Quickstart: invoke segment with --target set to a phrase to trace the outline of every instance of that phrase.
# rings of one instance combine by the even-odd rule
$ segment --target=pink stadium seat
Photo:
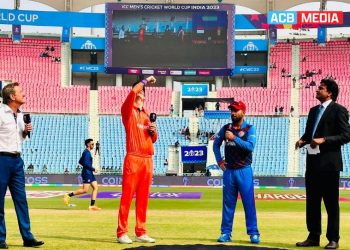
[[[47,46],[53,46],[56,50],[50,54],[55,57],[61,57],[61,46],[59,40],[47,39],[24,39],[19,43],[12,43],[11,39],[7,38],[0,38],[0,79],[18,81],[23,87],[26,93],[27,103],[22,107],[26,112],[41,113],[61,113],[84,114],[88,114],[89,92],[89,86],[74,86],[62,88],[60,82],[60,64],[52,62],[50,58],[40,58],[39,55]]]
[[[217,95],[221,98],[228,98],[233,97],[237,100],[244,100],[247,104],[247,115],[273,115],[275,107],[284,107],[284,113],[288,113],[290,108],[290,90],[292,81],[291,77],[282,77],[281,72],[282,68],[286,68],[286,73],[291,73],[292,69],[292,59],[291,44],[283,43],[277,43],[270,51],[270,64],[275,63],[276,68],[272,69],[269,69],[268,89],[264,89],[260,87],[245,87],[223,88],[218,91]],[[221,109],[227,109],[227,104],[221,106]]]
[[[328,76],[332,76],[335,77],[340,89],[338,100],[338,102],[349,109],[350,105],[347,100],[350,92],[350,69],[349,65],[350,61],[350,43],[346,41],[330,41],[325,44],[325,46],[320,46],[316,43],[310,42],[300,42],[300,60],[306,56],[306,62],[300,62],[300,74],[304,73],[308,70],[310,71],[314,69],[317,71],[321,69],[323,74],[317,74],[300,81],[303,87],[300,91],[300,114],[306,115],[311,107],[318,104],[317,100],[315,98],[316,87],[303,88],[313,80],[318,86],[320,80]]]
[[[99,114],[121,114],[121,107],[123,102],[130,91],[130,87],[122,87],[104,86],[100,86],[98,90],[99,98]],[[162,87],[148,87],[146,91],[146,97],[145,103],[146,109],[150,112],[155,112],[160,115],[169,115],[170,111],[169,109],[171,102],[172,90],[168,88]],[[151,96],[153,98],[146,98]]]

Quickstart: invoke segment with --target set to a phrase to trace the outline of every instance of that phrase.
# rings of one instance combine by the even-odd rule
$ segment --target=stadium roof
[[[157,4],[162,3],[183,4],[187,4],[191,3],[196,4],[213,4],[219,2],[216,0],[203,0],[199,1],[191,0],[193,1],[185,0],[151,0],[147,1],[127,0],[115,0],[111,1],[101,0],[43,0],[35,0],[32,2],[39,2],[47,5],[52,7],[59,11],[80,11],[86,8],[97,5],[103,4],[109,2],[134,3],[146,3],[150,4],[155,3]],[[310,0],[292,0],[290,1],[282,0],[222,0],[222,3],[230,3],[249,8],[256,11],[260,13],[266,13],[271,10],[286,10],[301,4],[310,3]],[[350,0],[342,0],[341,2],[350,4]],[[317,1],[311,1],[314,2],[321,2],[326,0],[319,0]]]

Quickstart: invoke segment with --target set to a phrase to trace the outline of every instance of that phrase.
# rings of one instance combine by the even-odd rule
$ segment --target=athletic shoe
[[[99,211],[102,209],[100,208],[95,205],[93,206],[89,206],[89,211]]]
[[[117,241],[122,244],[131,244],[132,242],[132,240],[128,237],[129,236],[125,234],[120,237],[116,239],[118,240]]]
[[[260,242],[260,236],[258,235],[250,235],[250,239],[251,243],[255,244],[259,244]]]
[[[233,241],[231,239],[231,234],[221,234],[219,238],[218,237],[217,242],[229,242]]]
[[[138,237],[136,237],[136,241],[138,242],[147,243],[155,243],[156,241],[156,240],[152,238],[145,234],[143,235],[142,235]]]
[[[63,200],[65,205],[69,205],[70,197],[68,194],[64,194]]]

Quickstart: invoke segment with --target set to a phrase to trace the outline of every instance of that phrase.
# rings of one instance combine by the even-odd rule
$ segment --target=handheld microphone
[[[150,121],[152,122],[156,122],[157,114],[155,113],[150,113]]]
[[[155,113],[150,113],[150,122],[153,122],[151,123],[156,122],[157,114]],[[150,131],[150,135],[153,135],[154,133],[154,131]]]
[[[226,131],[232,131],[232,124],[231,124],[227,127]],[[229,140],[226,138],[225,137],[225,142],[228,143],[229,143]]]
[[[31,119],[30,114],[24,114],[23,116],[23,120],[25,124],[27,124],[31,123]],[[28,136],[30,139],[30,132],[28,132]]]

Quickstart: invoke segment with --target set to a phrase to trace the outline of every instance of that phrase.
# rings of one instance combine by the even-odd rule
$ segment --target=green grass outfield
[[[30,214],[33,232],[38,239],[46,242],[42,249],[82,249],[86,250],[95,249],[124,249],[148,244],[134,243],[130,245],[121,245],[117,243],[115,234],[117,219],[117,212],[119,205],[119,199],[99,199],[96,204],[104,209],[99,212],[89,212],[87,208],[89,204],[89,199],[81,199],[73,198],[72,203],[76,203],[76,207],[63,206],[62,197],[43,199],[29,199]],[[221,188],[185,188],[152,188],[152,191],[169,192],[202,192],[202,198],[198,200],[168,200],[150,199],[147,226],[149,235],[157,239],[157,244],[165,245],[180,244],[216,244],[216,240],[220,233],[222,195]],[[259,228],[261,235],[261,246],[296,249],[295,242],[303,240],[307,237],[305,222],[305,201],[268,201],[256,200]],[[23,249],[16,218],[11,199],[6,199],[6,211],[7,239],[10,249]],[[234,223],[233,242],[228,245],[250,245],[249,238],[246,234],[244,215],[241,203],[239,200]],[[350,202],[341,202],[341,230],[340,249],[350,249]],[[259,189],[255,193],[290,193],[297,194],[304,193],[304,190]],[[27,190],[44,190],[49,191],[74,190],[74,187],[28,187]],[[132,205],[129,221],[129,236],[133,239],[135,222],[134,205]],[[118,187],[101,187],[99,191],[122,191]],[[322,249],[327,242],[324,233],[321,239],[321,248],[307,248],[309,249]],[[350,191],[342,190],[341,197],[350,198]],[[326,222],[326,214],[323,208],[323,232],[325,232]]]

